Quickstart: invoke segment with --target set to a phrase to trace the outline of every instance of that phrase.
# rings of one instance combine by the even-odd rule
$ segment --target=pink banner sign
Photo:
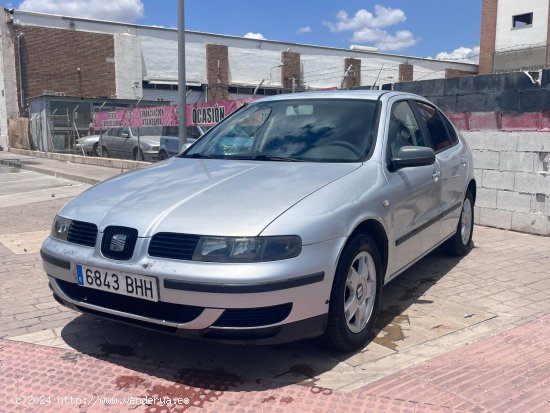
[[[204,126],[209,126],[214,125],[247,103],[253,100],[253,98],[245,98],[236,100],[205,103],[190,104],[186,105],[187,119],[187,125]]]
[[[170,126],[178,126],[178,105],[167,105],[165,106],[154,106],[141,108],[127,109],[119,109],[114,111],[104,112],[97,112],[93,114],[93,127],[96,129],[107,129],[117,127],[147,127]],[[230,101],[224,101],[208,103],[199,103],[186,105],[187,125],[204,126],[210,126],[216,124],[254,98],[247,98]]]
[[[165,105],[167,106],[158,106],[129,109],[120,109],[108,112],[98,112],[93,114],[93,126],[97,129],[107,129],[115,127],[147,127],[170,126],[178,126],[177,106]]]

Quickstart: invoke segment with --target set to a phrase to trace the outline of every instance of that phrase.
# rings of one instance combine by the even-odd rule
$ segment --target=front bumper
[[[338,239],[304,247],[301,256],[289,260],[250,264],[218,264],[153,258],[138,252],[146,250],[146,246],[137,245],[134,255],[143,257],[125,262],[113,261],[102,256],[98,249],[80,246],[48,238],[44,243],[42,251],[44,269],[49,276],[51,289],[59,302],[70,308],[120,321],[184,336],[232,342],[265,344],[291,341],[317,336],[324,332],[332,282],[338,255],[344,240]],[[95,266],[121,272],[153,276],[159,279],[159,305],[144,302],[136,297],[137,304],[116,294],[108,293],[110,297],[97,296],[94,290],[76,285],[75,264]],[[194,316],[178,319],[171,316],[174,312],[178,313],[184,311],[195,311]],[[148,243],[145,238],[138,242]],[[82,294],[83,290],[90,294]]]
[[[93,145],[81,144],[77,144],[79,143],[75,144],[75,152],[79,155],[85,154],[86,155],[92,155],[93,153]]]
[[[145,161],[151,162],[156,161],[159,159],[159,151],[157,150],[155,151],[143,151],[143,156]]]

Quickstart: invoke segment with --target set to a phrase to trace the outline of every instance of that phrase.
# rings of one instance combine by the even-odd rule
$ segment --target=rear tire
[[[374,240],[368,235],[359,234],[353,237],[346,246],[338,263],[331,293],[329,308],[327,328],[324,339],[331,348],[346,352],[353,351],[363,348],[372,335],[377,316],[379,312],[383,280],[382,279],[380,254]]]
[[[467,254],[473,247],[472,234],[473,236],[474,212],[474,204],[472,192],[468,191],[463,202],[460,219],[455,234],[443,245],[446,251],[449,255],[461,257]]]

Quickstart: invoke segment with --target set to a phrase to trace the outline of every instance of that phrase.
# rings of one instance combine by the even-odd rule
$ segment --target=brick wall
[[[448,68],[446,69],[445,70],[445,78],[459,77],[462,76],[470,76],[473,74],[470,72],[462,71],[458,69],[452,69]]]
[[[22,59],[23,63],[24,85],[25,98],[40,96],[46,91],[59,92],[69,96],[92,97],[109,97],[116,94],[114,53],[114,40],[112,35],[30,26],[17,26],[14,31],[17,77],[19,84],[19,76],[17,38],[20,32],[24,34]]]
[[[292,88],[293,77],[295,80],[295,85],[296,89],[301,88],[302,83],[301,80],[300,53],[288,51],[283,51],[281,54],[281,62],[283,65],[281,68],[281,79],[283,88],[288,89]]]
[[[497,16],[498,0],[482,0],[482,17],[480,39],[480,49],[479,74],[488,74],[493,72],[493,58],[495,50]]]
[[[344,61],[344,75],[351,65],[351,68],[347,75],[347,76],[344,80],[344,88],[350,88],[354,87],[361,86],[361,60],[352,58],[346,58]]]
[[[229,70],[228,47],[223,45],[207,44],[206,47],[206,67],[208,86],[208,102],[229,100],[228,84],[229,86]]]
[[[413,80],[414,69],[413,65],[409,64],[400,64],[399,67],[399,82],[409,82]]]

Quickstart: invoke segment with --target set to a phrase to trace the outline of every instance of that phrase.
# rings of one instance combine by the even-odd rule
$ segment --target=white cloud
[[[394,51],[403,49],[414,45],[420,40],[414,36],[412,32],[405,30],[398,31],[393,34],[384,29],[406,21],[406,16],[403,10],[399,9],[388,8],[381,5],[374,5],[374,13],[364,9],[360,9],[351,18],[346,11],[342,10],[337,13],[335,22],[322,22],[331,32],[336,32],[353,31],[352,41],[359,43],[369,43],[383,51]]]
[[[359,43],[374,43],[377,48],[382,51],[397,51],[415,45],[418,41],[411,32],[406,30],[402,31],[398,31],[393,35],[384,30],[364,28],[362,30],[354,32],[353,41]]]
[[[244,39],[245,38],[260,40],[266,40],[266,38],[260,33],[249,32],[244,35]]]
[[[436,59],[445,60],[458,60],[466,62],[475,62],[475,63],[479,62],[480,46],[476,46],[472,48],[466,47],[460,47],[456,49],[451,52],[441,52],[436,55]]]
[[[297,32],[297,34],[309,33],[313,31],[311,27],[309,26],[303,26],[305,27],[300,27]]]
[[[78,17],[116,21],[133,22],[144,16],[144,6],[141,0],[118,0],[114,1],[94,0],[23,0],[19,6],[19,9],[23,10]]]
[[[374,10],[374,14],[365,9],[361,9],[356,12],[354,16],[350,18],[347,12],[343,10],[339,11],[336,16],[338,21],[334,22],[323,22],[332,32],[352,31],[359,30],[365,27],[374,28],[379,28],[388,27],[405,21],[406,19],[405,13],[400,9],[387,8],[380,5],[375,5]]]

